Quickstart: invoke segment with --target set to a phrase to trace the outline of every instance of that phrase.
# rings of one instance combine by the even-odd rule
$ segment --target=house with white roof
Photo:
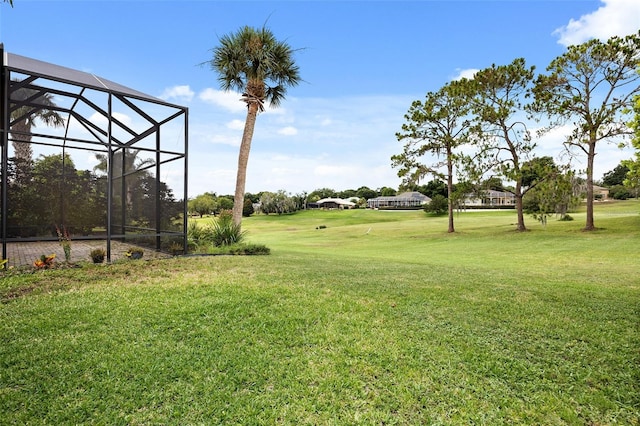
[[[395,196],[383,196],[374,198],[367,200],[367,207],[374,209],[386,208],[390,209],[419,208],[431,202],[432,199],[419,192],[406,192]]]

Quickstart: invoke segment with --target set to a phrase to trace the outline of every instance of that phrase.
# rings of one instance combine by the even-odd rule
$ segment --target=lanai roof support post
[[[188,109],[184,109],[184,172],[183,179],[184,183],[183,196],[183,254],[187,255],[188,249],[187,245],[188,237],[187,239],[188,221]]]
[[[1,224],[0,237],[2,241],[2,259],[6,259],[7,251],[7,246],[6,242],[7,234],[7,191],[8,187],[7,182],[8,178],[7,174],[8,164],[8,146],[9,116],[8,93],[9,73],[5,66],[5,59],[4,46],[0,42],[0,129],[1,163],[0,167],[1,177],[1,193],[0,206]]]
[[[108,93],[108,113],[109,117],[107,127],[107,180],[106,184],[107,196],[107,222],[106,226],[107,230],[107,239],[106,243],[107,249],[107,262],[111,262],[111,250],[112,228],[112,206],[113,198],[112,191],[113,169],[112,131],[112,124],[111,120],[112,108],[112,95]]]

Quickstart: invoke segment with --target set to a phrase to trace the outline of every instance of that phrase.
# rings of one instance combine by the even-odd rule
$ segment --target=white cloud
[[[228,111],[234,113],[241,113],[246,111],[246,104],[241,101],[241,94],[237,93],[238,92],[216,90],[211,88],[208,88],[199,93],[199,99],[207,103],[219,106]]]
[[[319,165],[314,168],[314,174],[318,176],[334,176],[343,175],[341,176],[349,175],[354,168],[349,166],[343,165]]]
[[[567,25],[555,30],[553,34],[559,36],[558,43],[566,46],[580,44],[592,38],[597,38],[601,40],[605,40],[613,36],[625,36],[637,32],[639,27],[640,7],[640,1],[636,0],[603,0],[604,4],[594,12],[582,16],[576,20],[571,19]]]
[[[470,69],[456,69],[457,75],[451,79],[455,81],[460,80],[464,78],[468,79],[472,79],[479,70],[477,69],[472,68]]]
[[[287,136],[293,136],[297,134],[299,132],[298,131],[295,127],[289,126],[288,126],[278,130],[278,134],[284,135]]]
[[[89,117],[89,121],[99,126],[105,126],[108,122],[107,117],[100,113],[96,112]],[[125,125],[131,127],[132,123],[132,119],[127,115],[122,113],[114,112],[112,114],[113,117]]]
[[[395,133],[403,123],[403,116],[413,100],[411,96],[365,96],[359,97],[287,99],[285,115],[261,114],[257,120],[247,172],[247,192],[284,190],[293,194],[325,187],[341,190],[367,185],[373,189],[384,186],[396,187],[400,182],[395,169],[390,168],[390,156],[402,148],[395,138]],[[214,112],[204,111],[197,104],[192,111],[194,125],[190,125],[189,191],[192,196],[209,190],[223,195],[233,193],[239,143],[242,135],[241,129],[230,129],[232,121],[244,124],[244,119],[222,110]],[[200,116],[206,117],[206,124],[197,124]],[[290,117],[295,117],[295,126],[291,125]],[[286,137],[281,133],[285,129]]]
[[[243,130],[244,128],[245,122],[241,120],[237,119],[234,119],[226,124],[226,127],[233,130]]]
[[[188,85],[173,86],[175,87],[166,88],[163,92],[159,97],[165,100],[174,99],[182,101],[190,101],[193,99],[194,93]]]
[[[219,145],[227,145],[236,147],[240,145],[241,140],[239,139],[242,137],[235,135],[209,135],[204,137],[204,140],[209,143]]]

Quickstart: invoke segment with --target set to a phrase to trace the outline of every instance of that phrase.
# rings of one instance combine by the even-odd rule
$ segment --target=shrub
[[[217,218],[209,220],[206,224],[198,224],[195,222],[189,222],[187,230],[187,235],[188,247],[190,252],[212,252],[211,247],[227,247],[242,242],[246,236],[246,232],[242,231],[240,225],[236,225],[233,221],[231,210],[223,210]],[[214,250],[217,254],[221,250]]]
[[[245,198],[244,200],[243,209],[242,213],[243,217],[248,217],[252,215],[255,211],[254,210],[253,203],[250,198]]]
[[[187,243],[189,252],[197,251],[199,247],[203,245],[207,242],[206,227],[200,226],[194,221],[189,221],[187,228]]]
[[[448,202],[447,198],[439,194],[435,194],[430,203],[426,204],[424,207],[424,211],[428,213],[433,213],[439,215],[445,214],[448,210]]]
[[[48,256],[44,255],[41,255],[40,258],[35,261],[34,262],[34,267],[37,269],[47,269],[52,268],[55,264],[55,260],[56,254],[52,254]]]
[[[125,252],[125,256],[133,260],[142,258],[144,252],[141,248],[137,247],[131,247]]]
[[[613,199],[620,200],[626,200],[631,197],[631,194],[628,188],[622,185],[615,185],[610,188],[610,195]]]
[[[239,255],[270,255],[270,250],[267,246],[260,244],[242,244],[240,245],[236,245],[232,247],[229,252],[230,254]]]
[[[230,210],[223,210],[220,214],[216,221],[213,221],[211,229],[211,239],[214,246],[226,246],[241,242],[245,238],[246,232],[242,231],[240,224],[234,224],[232,214]]]
[[[106,251],[102,248],[96,248],[92,250],[91,249],[90,256],[93,262],[94,263],[98,264],[99,263],[103,263],[104,260],[106,256]]]

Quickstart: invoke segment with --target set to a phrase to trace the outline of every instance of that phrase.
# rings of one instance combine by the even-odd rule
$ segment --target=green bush
[[[270,255],[270,250],[267,246],[260,244],[247,244],[241,243],[231,245],[214,247],[213,246],[206,250],[206,254],[215,255]]]
[[[424,206],[424,211],[428,213],[433,213],[436,215],[441,215],[447,213],[448,209],[448,202],[447,198],[437,193],[432,199],[430,203],[429,203]]]
[[[90,258],[92,259],[93,263],[103,263],[106,256],[106,252],[105,249],[101,248],[95,248],[90,251]]]
[[[270,254],[270,250],[267,246],[260,244],[243,244],[239,245],[236,245],[230,248],[230,254],[239,255],[266,255]]]
[[[203,225],[191,221],[188,225],[187,234],[188,243],[190,252],[194,252],[214,254],[255,255],[266,254],[270,254],[270,249],[264,245],[250,244],[241,244],[247,234],[239,226],[233,223],[232,215],[230,211],[225,210],[216,218]]]
[[[198,251],[199,248],[210,244],[210,236],[208,231],[208,227],[204,226],[199,226],[197,222],[193,221],[189,221],[187,228],[187,243],[189,252],[193,252]]]
[[[213,221],[211,229],[211,236],[213,245],[218,246],[225,246],[239,243],[244,239],[246,232],[242,231],[240,224],[235,224],[233,221],[232,212],[224,209],[220,214],[216,221]]]
[[[623,185],[615,185],[610,188],[610,195],[613,199],[620,200],[626,200],[631,197],[631,194],[628,188]]]

